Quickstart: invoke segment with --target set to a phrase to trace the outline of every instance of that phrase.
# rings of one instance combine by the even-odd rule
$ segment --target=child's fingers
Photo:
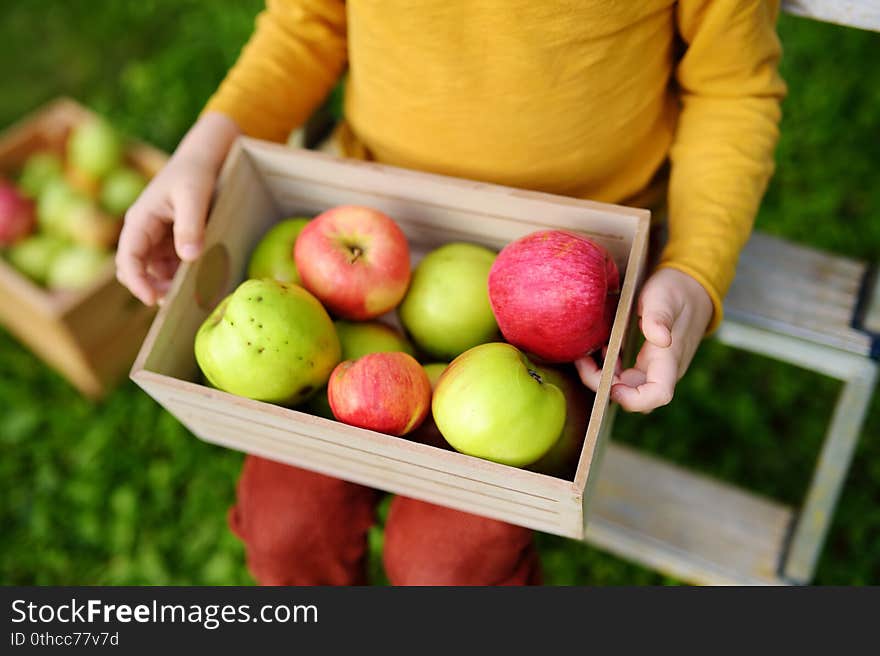
[[[659,347],[664,348],[669,347],[672,342],[672,328],[673,320],[671,314],[664,309],[651,309],[640,317],[640,327],[646,340]]]
[[[665,352],[651,357],[644,371],[638,368],[623,371],[620,377],[620,383],[613,385],[611,393],[612,399],[617,402],[626,410],[634,412],[648,412],[671,402],[677,380],[677,367],[675,358]]]
[[[602,367],[596,363],[592,356],[588,355],[575,361],[576,368],[583,384],[593,391],[597,391],[601,377],[602,371]],[[615,365],[615,369],[612,381],[616,383],[622,370],[622,361],[619,356]],[[604,347],[602,352],[603,356],[603,362],[608,348]]]
[[[194,186],[185,186],[176,191],[173,200],[174,216],[173,229],[174,243],[176,251],[181,260],[190,261],[197,259],[201,252],[204,229],[205,217],[209,200],[210,189],[205,190]]]
[[[641,296],[639,305],[640,319],[640,328],[647,341],[661,348],[669,347],[672,342],[672,330],[676,315],[675,308],[671,306],[668,295],[662,285],[657,284],[652,286],[647,284]]]
[[[136,204],[126,215],[116,252],[117,279],[124,285],[140,300],[147,305],[155,304],[159,296],[155,278],[148,269],[156,246],[162,243],[168,233],[167,223],[160,217],[141,210]]]
[[[575,361],[575,365],[582,382],[585,386],[594,391],[598,388],[599,383],[601,376],[601,369],[596,363],[591,356],[585,356]]]
[[[149,234],[144,228],[142,221],[138,216],[127,216],[120,236],[115,259],[117,279],[125,286],[140,300],[147,305],[153,305],[156,300],[156,295],[146,270],[146,258],[151,247],[151,242]]]

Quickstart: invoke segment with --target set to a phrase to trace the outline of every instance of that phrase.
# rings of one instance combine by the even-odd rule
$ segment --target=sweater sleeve
[[[781,48],[775,29],[778,0],[680,0],[675,15],[685,50],[675,70],[681,104],[676,133],[670,150],[669,215],[669,240],[661,257],[660,267],[673,267],[692,276],[708,291],[715,308],[708,332],[715,330],[722,319],[722,301],[732,281],[739,253],[749,237],[757,210],[774,167],[773,155],[778,137],[780,102],[787,90],[777,70]]]
[[[292,129],[304,123],[338,80],[346,63],[346,13],[344,0],[267,0],[266,7],[257,18],[255,31],[243,49],[238,60],[202,111],[216,111],[231,117],[243,132],[249,136],[284,142]]]

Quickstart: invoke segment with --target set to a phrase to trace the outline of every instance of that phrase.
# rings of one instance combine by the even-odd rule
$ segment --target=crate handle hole
[[[210,247],[199,259],[195,285],[195,300],[197,305],[206,312],[212,311],[222,298],[229,282],[230,270],[230,257],[225,245],[218,243]]]

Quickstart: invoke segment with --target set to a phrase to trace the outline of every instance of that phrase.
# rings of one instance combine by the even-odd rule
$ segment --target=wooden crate
[[[251,249],[268,227],[285,215],[317,213],[336,204],[360,204],[376,208],[397,219],[417,253],[457,239],[499,249],[513,239],[543,228],[576,229],[607,246],[624,275],[620,302],[610,338],[607,362],[615,362],[629,328],[632,305],[643,272],[648,240],[649,212],[430,175],[370,163],[346,160],[244,138],[237,141],[226,161],[207,228],[205,253],[197,263],[182,265],[132,369],[132,378],[201,439],[389,491],[577,539],[584,535],[586,505],[610,426],[609,397],[613,367],[605,367],[591,413],[583,451],[573,480],[560,479],[365,430],[285,408],[232,395],[200,384],[192,346],[196,331],[215,304],[241,281]]]
[[[95,282],[87,288],[76,292],[53,292],[36,285],[0,258],[0,323],[64,376],[85,395],[91,398],[100,398],[113,383],[124,377],[132,362],[155,314],[154,310],[144,306],[116,281],[112,262]],[[59,98],[33,113],[0,134],[0,175],[15,173],[32,152],[48,148],[62,154],[67,135],[75,125],[95,117],[91,111],[68,98]],[[167,156],[151,146],[137,142],[130,142],[126,155],[129,164],[150,178],[165,164]]]

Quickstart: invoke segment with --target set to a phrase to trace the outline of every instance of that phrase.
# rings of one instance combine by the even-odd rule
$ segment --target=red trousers
[[[231,528],[246,546],[248,568],[261,585],[364,585],[368,530],[374,522],[378,493],[370,488],[253,456],[247,456],[238,485],[237,502],[228,515]],[[400,496],[393,498],[386,524],[383,560],[387,575],[392,585],[524,585],[540,583],[540,568],[531,532],[524,528]]]

